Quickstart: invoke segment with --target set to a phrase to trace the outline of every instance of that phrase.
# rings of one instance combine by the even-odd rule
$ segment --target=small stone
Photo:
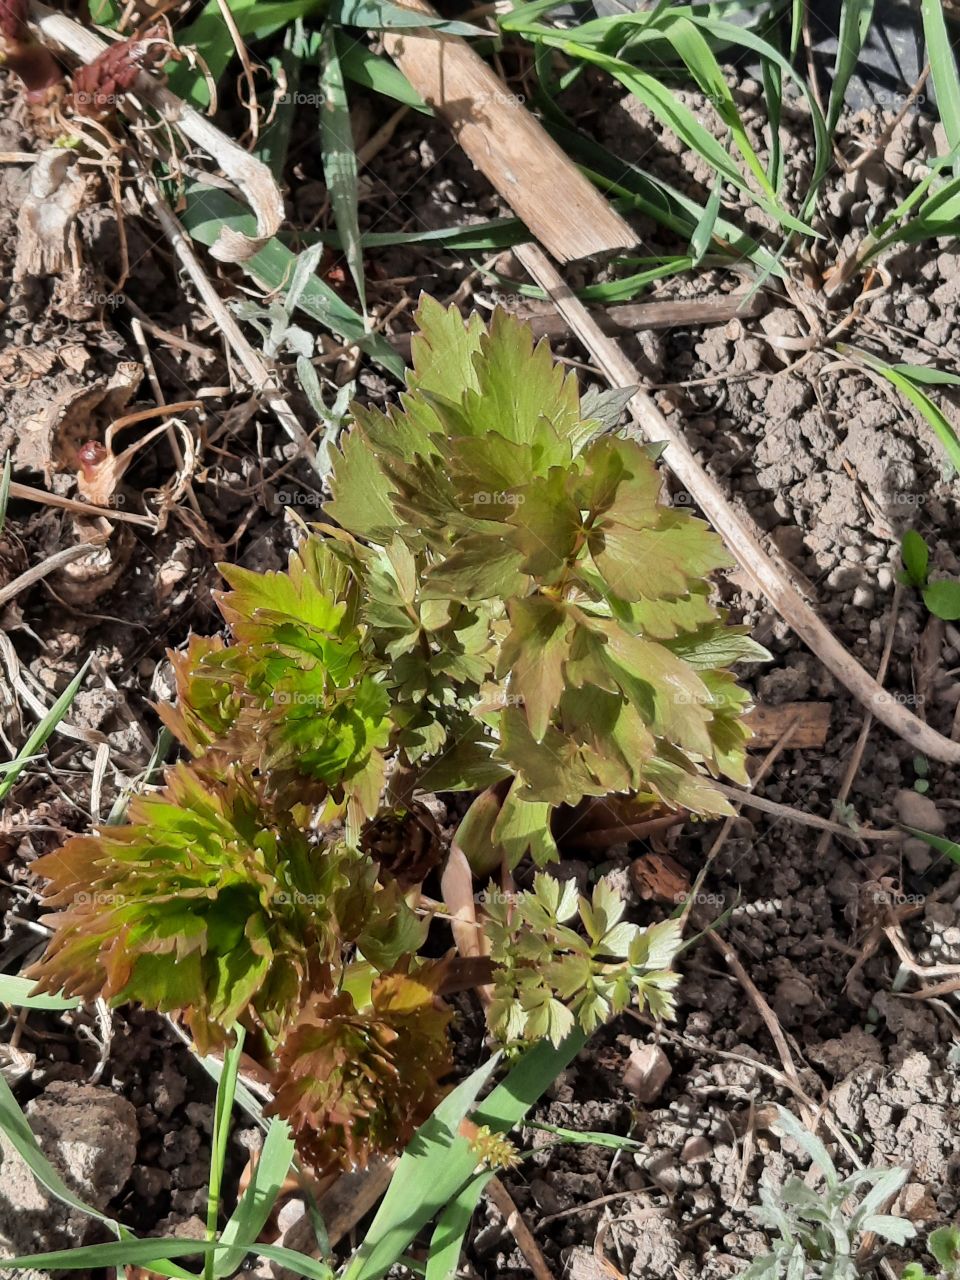
[[[681,1150],[680,1159],[682,1163],[689,1165],[700,1163],[709,1160],[712,1154],[712,1145],[703,1135],[689,1138]]]
[[[297,1196],[293,1196],[284,1202],[276,1217],[279,1233],[284,1234],[292,1228],[306,1213],[306,1205],[303,1199]]]
[[[909,838],[903,842],[903,853],[909,867],[915,873],[920,874],[928,870],[933,860],[933,851],[924,841],[914,838]]]
[[[861,585],[855,589],[852,600],[854,607],[868,611],[874,609],[875,599],[873,591],[866,587]]]
[[[923,795],[911,789],[902,789],[895,795],[895,806],[899,820],[906,825],[937,835],[943,835],[946,830],[946,822],[929,796]]]
[[[646,1163],[644,1167],[654,1182],[663,1190],[670,1194],[676,1193],[681,1184],[680,1173],[672,1154],[668,1152],[661,1152]]]
[[[658,1045],[644,1045],[633,1048],[623,1074],[623,1084],[640,1102],[649,1103],[658,1098],[672,1072],[671,1064],[663,1050]]]
[[[785,978],[778,984],[774,998],[776,1003],[781,1003],[788,1006],[797,1006],[804,1007],[812,1003],[814,999],[814,993],[808,984],[799,978]]]

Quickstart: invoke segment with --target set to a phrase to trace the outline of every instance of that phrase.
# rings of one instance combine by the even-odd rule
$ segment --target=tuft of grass
[[[92,659],[88,658],[78,673],[69,683],[40,722],[32,731],[16,757],[2,766],[3,776],[0,780],[0,801],[6,798],[19,777],[29,764],[35,760],[39,751],[45,744],[69,710],[84,679]]]

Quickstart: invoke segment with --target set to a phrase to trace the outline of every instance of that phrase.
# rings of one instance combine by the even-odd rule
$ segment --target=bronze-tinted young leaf
[[[42,990],[102,996],[113,1003],[136,1002],[164,1012],[182,1011],[201,1046],[217,1041],[242,1016],[251,1017],[274,1035],[282,1030],[309,991],[327,987],[340,962],[338,932],[332,909],[336,892],[345,885],[362,855],[303,832],[284,814],[270,812],[251,779],[233,767],[219,784],[200,777],[193,769],[181,764],[169,772],[165,791],[132,800],[129,825],[104,828],[99,836],[79,837],[33,864],[37,874],[49,880],[45,901],[61,910],[49,920],[55,931],[44,957],[30,972]]]
[[[452,1065],[446,1030],[450,1015],[436,996],[440,967],[427,965],[411,975],[388,975],[373,984],[371,1006],[358,1010],[348,993],[310,1001],[280,1051],[275,1099],[267,1114],[279,1114],[291,1124],[301,1154],[318,1173],[366,1166],[371,1154],[398,1151],[433,1110],[443,1093],[440,1082]]]
[[[563,667],[570,651],[573,622],[562,602],[542,596],[532,596],[510,602],[508,608],[512,629],[503,644],[497,671],[498,678],[508,681],[509,698],[523,707],[533,737],[538,742],[542,741],[565,686]]]
[[[704,522],[686,514],[664,510],[656,527],[639,529],[605,516],[591,531],[589,545],[593,559],[611,594],[630,601],[663,597],[686,597],[691,585],[717,569],[730,566],[732,561],[716,534],[712,533]]]

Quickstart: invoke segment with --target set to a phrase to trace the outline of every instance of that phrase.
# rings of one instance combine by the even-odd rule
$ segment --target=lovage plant
[[[334,470],[329,514],[358,541],[337,546],[366,586],[361,611],[391,694],[398,757],[428,789],[474,789],[496,781],[509,787],[493,827],[467,823],[461,841],[480,869],[487,869],[489,848],[513,865],[529,850],[540,864],[556,855],[550,828],[553,807],[619,791],[657,805],[713,816],[730,810],[708,775],[744,780],[745,711],[748,698],[726,669],[737,660],[767,655],[711,603],[707,575],[730,562],[720,540],[701,519],[663,504],[655,452],[616,434],[582,407],[575,377],[553,362],[546,342],[534,348],[530,329],[498,310],[489,329],[429,299],[422,303],[406,395],[386,414],[360,407]]]
[[[360,408],[335,464],[330,519],[307,534],[284,573],[223,567],[230,589],[218,599],[231,639],[194,637],[173,662],[178,697],[159,712],[190,757],[169,770],[164,789],[133,801],[127,824],[78,837],[39,861],[56,930],[34,975],[42,989],[130,1002],[183,1017],[202,1049],[224,1041],[240,1023],[274,1081],[274,1110],[290,1119],[304,1155],[319,1169],[353,1165],[402,1144],[439,1099],[452,1064],[445,995],[469,981],[457,957],[425,958],[430,921],[421,903],[421,884],[444,854],[435,828],[418,810],[417,791],[484,791],[458,832],[478,867],[554,858],[553,807],[618,792],[646,806],[713,815],[727,810],[710,777],[743,778],[745,696],[727,670],[735,660],[764,653],[711,604],[707,573],[726,562],[721,545],[700,520],[662,504],[655,457],[583,409],[574,380],[515,321],[497,313],[490,329],[426,301],[405,395],[388,415]],[[563,1038],[576,1023],[588,1033],[635,998],[657,1015],[669,1015],[680,929],[673,920],[647,928],[623,920],[624,904],[605,880],[587,898],[541,874],[531,894],[481,896],[490,1031],[505,1044]]]

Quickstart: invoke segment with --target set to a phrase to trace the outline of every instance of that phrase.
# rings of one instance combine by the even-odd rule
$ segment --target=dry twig
[[[666,462],[684,487],[697,502],[754,584],[817,657],[876,717],[918,751],[944,763],[960,763],[960,743],[953,742],[931,728],[901,704],[894,702],[844,647],[800,595],[762,547],[760,531],[732,508],[716,482],[707,474],[677,428],[666,419],[646,391],[636,391],[628,404],[636,416],[638,432],[648,441],[667,441]],[[522,245],[513,250],[533,278],[545,289],[613,386],[628,388],[643,383],[639,373],[613,340],[604,335],[588,311],[572,292],[542,250],[532,245]]]

